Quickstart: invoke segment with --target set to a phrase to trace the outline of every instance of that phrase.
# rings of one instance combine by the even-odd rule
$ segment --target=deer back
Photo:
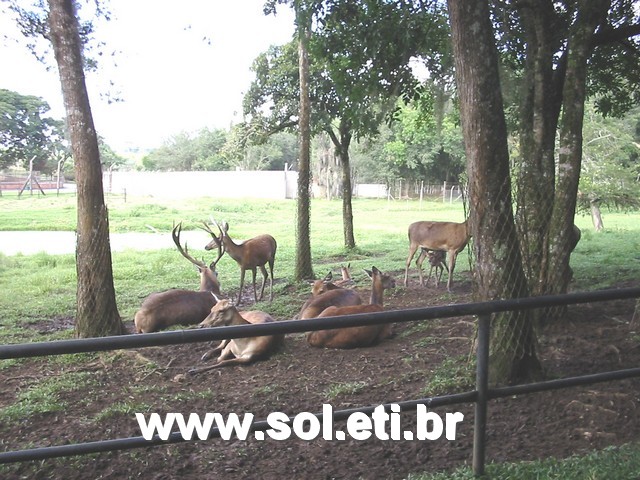
[[[409,227],[408,232],[409,241],[413,245],[420,246],[432,250],[444,250],[448,251],[453,250],[457,252],[461,251],[466,245],[470,237],[467,221],[461,223],[451,222],[429,221],[421,221],[412,223]]]
[[[137,333],[150,333],[165,329],[174,325],[194,325],[199,323],[207,317],[216,300],[210,291],[195,291],[179,289],[173,289],[168,291],[152,293],[144,300],[140,308],[136,313],[134,319],[135,328]]]
[[[339,306],[358,305],[362,304],[362,299],[354,290],[338,288],[336,289],[330,290],[310,299],[303,307],[297,317],[301,319],[315,318],[327,308],[333,306]]]
[[[309,332],[306,337],[307,341],[311,346],[321,348],[333,348],[346,349],[363,347],[367,347],[376,344],[380,341],[391,336],[391,325],[366,325],[368,326],[350,327]],[[362,313],[371,313],[383,311],[383,307],[376,304],[371,304],[367,305],[360,305],[341,307],[330,307],[324,310],[319,316],[319,318],[324,317],[357,314]]]

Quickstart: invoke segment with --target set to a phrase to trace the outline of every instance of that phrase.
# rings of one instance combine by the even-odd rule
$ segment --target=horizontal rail
[[[135,449],[166,444],[184,443],[198,440],[185,440],[179,432],[172,432],[167,440],[161,440],[157,434],[152,440],[146,440],[142,436],[90,442],[78,444],[61,445],[49,447],[44,447],[0,453],[0,464],[39,460],[51,458],[98,453],[110,451]],[[425,398],[417,400],[411,400],[393,403],[400,406],[400,411],[405,412],[415,410],[419,404],[423,404],[431,408],[462,403],[469,403],[474,401],[476,396],[475,392],[466,392],[452,395]],[[338,421],[345,420],[353,413],[360,412],[371,415],[376,407],[372,406],[339,410],[333,412],[333,419]],[[265,431],[271,427],[266,420],[253,422],[250,432]],[[220,434],[218,427],[213,427],[208,439],[219,438]],[[382,404],[386,411],[390,411],[391,404]],[[323,413],[314,413],[316,417],[322,421]],[[290,416],[288,420],[283,422],[290,425],[294,418]]]
[[[317,319],[281,321],[272,324],[223,327],[187,330],[147,334],[9,345],[0,346],[0,359],[18,358],[189,343],[255,336],[302,332],[340,327],[393,323],[471,315],[487,316],[480,326],[487,330],[490,324],[489,314],[499,312],[603,301],[627,299],[640,297],[640,288],[620,289],[495,301],[354,315]],[[422,404],[432,408],[463,403],[483,403],[485,411],[487,399],[491,399],[636,377],[640,377],[640,367],[612,372],[607,372],[522,385],[496,388],[486,388],[486,378],[478,382],[475,391],[394,403],[403,411],[415,410],[417,405]],[[0,453],[0,464],[146,447],[163,444],[186,442],[179,432],[172,432],[167,440],[162,440],[157,436],[148,441],[141,437],[134,437],[38,448]],[[474,473],[482,474],[484,470],[484,420],[475,427],[482,430],[481,435],[474,435]],[[376,407],[369,406],[333,411],[333,420],[346,420],[352,413],[359,412],[371,415]],[[271,428],[265,419],[252,424],[252,432]],[[481,366],[478,362],[478,379],[486,376],[486,365]],[[208,438],[220,437],[220,430],[213,428]],[[485,330],[483,342],[487,348],[488,336]],[[316,417],[322,419],[323,413],[315,413]],[[383,404],[388,411],[391,404]]]
[[[519,310],[640,297],[640,288],[625,288],[566,294],[491,301],[371,313],[299,320],[287,320],[266,324],[244,325],[197,329],[191,329],[145,334],[128,335],[4,345],[0,346],[0,360],[55,355],[181,344],[239,338],[290,333],[296,333],[345,327],[394,323],[472,315],[480,315],[513,310]]]

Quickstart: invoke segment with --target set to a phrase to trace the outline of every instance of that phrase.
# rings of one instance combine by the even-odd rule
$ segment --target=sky
[[[254,59],[271,45],[280,45],[290,41],[294,32],[293,15],[288,7],[280,7],[276,16],[265,16],[261,10],[265,0],[185,0],[178,2],[163,0],[108,0],[107,4],[112,14],[110,22],[99,22],[95,37],[105,43],[105,55],[99,59],[99,71],[88,73],[86,78],[96,130],[118,154],[138,150],[145,151],[157,147],[181,132],[194,133],[204,128],[226,128],[242,119],[242,98],[253,78],[250,68]],[[64,115],[59,79],[52,54],[48,56],[47,66],[40,64],[27,49],[23,41],[11,41],[21,37],[9,16],[0,12],[0,29],[10,40],[0,38],[0,87],[25,95],[35,95],[47,101],[51,108],[50,116],[62,119]],[[121,102],[110,102],[107,94],[119,95]]]

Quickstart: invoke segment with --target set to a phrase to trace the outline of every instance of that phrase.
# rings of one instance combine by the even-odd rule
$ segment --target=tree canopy
[[[5,89],[0,89],[0,168],[6,168],[12,166],[28,167],[32,157],[34,169],[48,173],[55,170],[57,159],[61,156],[68,155],[68,147],[64,137],[63,121],[46,116],[50,109],[49,105],[40,97],[24,95]]]

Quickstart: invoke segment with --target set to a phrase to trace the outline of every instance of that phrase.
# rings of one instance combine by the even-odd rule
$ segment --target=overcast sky
[[[113,20],[99,26],[96,36],[107,44],[104,52],[116,54],[101,60],[99,71],[86,75],[96,130],[118,152],[134,148],[147,149],[157,147],[173,135],[182,132],[194,132],[204,128],[228,128],[230,124],[241,120],[242,98],[253,77],[250,67],[256,56],[273,44],[283,44],[291,40],[294,28],[291,10],[282,6],[276,16],[264,16],[262,9],[264,0],[185,0],[178,2],[163,0],[108,0]],[[0,48],[0,87],[26,95],[36,95],[46,100],[52,108],[51,115],[57,118],[64,117],[59,81],[55,67],[49,71],[32,56],[22,44],[3,39]],[[14,38],[21,36],[5,14],[0,19],[0,31]],[[123,102],[109,103],[105,96],[106,92],[119,93]],[[51,57],[48,64],[55,65]]]

